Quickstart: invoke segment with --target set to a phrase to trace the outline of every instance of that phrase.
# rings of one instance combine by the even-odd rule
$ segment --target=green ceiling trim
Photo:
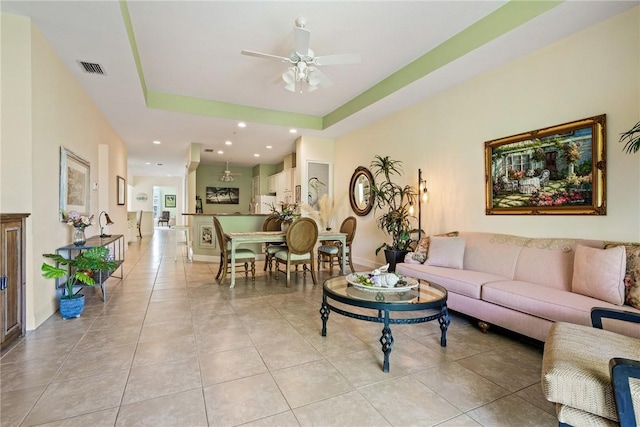
[[[323,123],[325,128],[337,123],[421,78],[519,26],[562,3],[564,1],[534,1],[512,0],[511,1],[441,44],[432,50],[393,74],[325,116]]]
[[[146,99],[147,93],[147,88],[142,66],[132,25],[129,12],[128,7],[126,0],[121,0],[119,2],[124,23],[127,33],[131,48],[131,49],[136,66],[142,89],[143,93]]]
[[[237,120],[241,120],[283,126],[287,126],[318,130],[322,130],[322,117],[252,107],[200,98],[171,94],[149,90],[147,90],[147,107],[171,111]]]
[[[560,4],[565,0],[542,1],[536,0],[512,0],[427,53],[323,117],[267,109],[187,96],[164,93],[147,89],[145,78],[126,0],[119,0],[123,18],[147,107],[185,113],[283,126],[287,126],[318,130],[325,129],[339,122],[436,70],[536,17]]]

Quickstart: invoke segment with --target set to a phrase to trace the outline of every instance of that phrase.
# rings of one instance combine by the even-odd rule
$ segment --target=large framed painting
[[[485,194],[487,215],[512,214],[606,215],[606,114],[485,142]]]
[[[325,162],[307,161],[307,175],[308,179],[307,186],[307,199],[306,203],[310,205],[315,211],[319,210],[319,206],[318,202],[322,197],[324,195],[331,195],[330,186],[330,179],[331,171],[330,164]]]
[[[73,211],[77,211],[80,215],[90,216],[90,163],[72,152],[61,146],[60,152],[59,210],[66,213]],[[63,220],[61,214],[61,221]]]
[[[206,187],[206,204],[239,204],[239,188],[217,187]]]

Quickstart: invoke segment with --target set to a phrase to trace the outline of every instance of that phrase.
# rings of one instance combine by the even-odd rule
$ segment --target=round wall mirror
[[[371,173],[367,168],[360,166],[354,172],[351,179],[349,189],[349,196],[352,209],[357,216],[366,216],[373,208],[374,197],[372,191],[372,186],[375,182]]]

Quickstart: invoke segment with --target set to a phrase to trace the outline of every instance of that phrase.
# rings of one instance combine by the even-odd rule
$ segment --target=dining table
[[[266,243],[282,243],[286,242],[286,232],[282,231],[252,231],[248,232],[224,232],[225,236],[230,243],[230,268],[231,272],[230,277],[230,289],[235,287],[236,272],[235,253],[238,247],[243,244]],[[342,250],[341,263],[341,272],[344,276],[346,269],[346,233],[330,231],[319,231],[318,236],[318,241],[340,241]]]

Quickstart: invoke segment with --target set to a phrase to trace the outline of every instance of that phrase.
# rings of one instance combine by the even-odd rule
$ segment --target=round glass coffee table
[[[360,286],[355,286],[349,283],[344,275],[326,280],[323,286],[323,301],[320,311],[322,322],[322,336],[326,336],[326,325],[331,311],[356,319],[380,323],[384,324],[380,341],[384,355],[383,372],[389,372],[389,358],[394,342],[390,326],[392,324],[408,324],[428,322],[437,319],[440,325],[441,333],[440,345],[446,348],[446,334],[450,321],[446,303],[447,299],[447,292],[445,288],[434,283],[424,281],[420,282],[413,288],[400,291],[365,289]],[[413,317],[390,318],[390,313],[396,311],[415,311],[435,309],[435,313]],[[335,307],[334,301],[342,303],[348,306],[377,310],[377,316],[361,314],[344,308]]]

